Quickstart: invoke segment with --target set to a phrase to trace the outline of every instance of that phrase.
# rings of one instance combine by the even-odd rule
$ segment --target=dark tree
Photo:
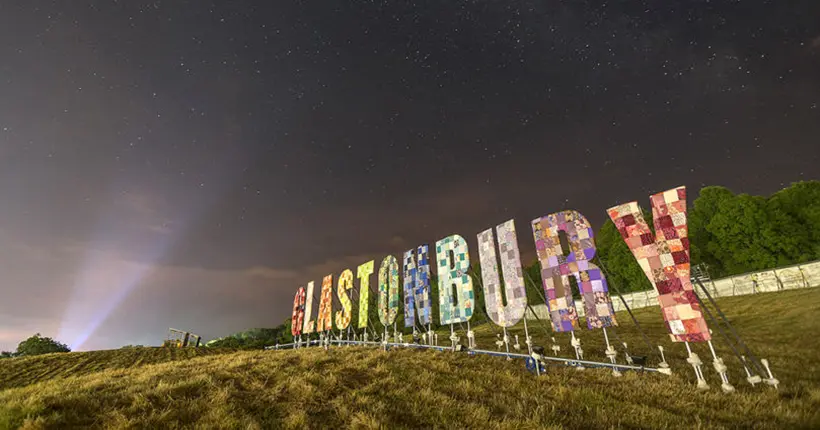
[[[43,337],[38,333],[33,336],[20,343],[17,348],[17,356],[31,356],[51,353],[70,352],[70,350],[67,345],[58,342],[48,337]]]
[[[708,250],[708,244],[715,239],[708,229],[708,226],[713,217],[718,213],[720,204],[734,198],[734,194],[727,188],[718,186],[709,186],[701,189],[699,195],[692,204],[692,208],[688,212],[688,230],[690,241],[690,251],[693,264],[707,263],[713,276],[719,276],[726,272],[722,262]]]

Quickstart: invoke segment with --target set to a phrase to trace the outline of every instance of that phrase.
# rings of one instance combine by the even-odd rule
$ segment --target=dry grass
[[[629,372],[617,379],[604,369],[577,370],[552,366],[547,375],[538,378],[525,371],[522,362],[484,356],[400,349],[386,352],[352,346],[324,350],[229,352],[203,349],[187,352],[158,349],[103,351],[3,360],[0,365],[0,427],[5,428],[285,428],[615,428],[817,428],[820,424],[820,367],[816,363],[820,350],[817,336],[820,289],[724,299],[721,304],[755,350],[770,359],[782,388],[750,387],[741,378],[741,370],[730,360],[731,376],[739,392],[729,396],[719,392],[716,373],[710,368],[705,369],[714,389],[699,393],[694,387],[691,369],[682,362],[682,346],[668,344],[674,376]],[[639,319],[656,338],[663,337],[657,308],[639,311]],[[589,358],[602,359],[598,332],[580,332]],[[620,338],[629,339],[631,349],[640,350],[634,331],[627,328],[628,315],[621,315]],[[489,327],[479,327],[479,346],[489,347],[494,337]],[[545,334],[540,326],[533,325],[533,334]],[[567,354],[567,339],[559,338]]]

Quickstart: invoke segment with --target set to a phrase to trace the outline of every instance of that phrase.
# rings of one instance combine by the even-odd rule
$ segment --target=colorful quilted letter
[[[314,332],[314,326],[315,322],[311,320],[312,316],[312,307],[314,288],[314,282],[310,281],[307,286],[305,306],[305,310],[303,330],[303,334],[310,334]]]
[[[352,304],[347,292],[353,287],[353,273],[350,269],[343,271],[339,278],[337,289],[337,295],[342,308],[341,310],[336,312],[335,317],[335,321],[337,329],[345,329],[349,326],[351,319]]]
[[[436,256],[438,263],[440,324],[444,325],[469,321],[472,316],[475,297],[471,278],[467,272],[470,264],[467,244],[463,237],[457,235],[453,235],[436,242]]]
[[[608,209],[609,215],[646,275],[658,293],[658,299],[668,329],[673,341],[700,342],[711,338],[706,322],[703,317],[690,278],[689,246],[686,209],[686,194],[685,187],[680,187],[650,196],[655,230],[654,236],[644,218],[637,202],[631,202]]]
[[[554,330],[560,332],[570,331],[577,327],[577,313],[573,299],[569,275],[574,277],[580,290],[586,315],[587,326],[591,329],[617,325],[605,278],[599,268],[589,261],[595,256],[596,250],[593,237],[593,230],[585,217],[578,212],[570,210],[552,214],[532,221],[532,226],[536,248],[542,272],[543,285]],[[567,256],[561,244],[559,234],[562,230],[565,234],[569,248]]]
[[[300,286],[295,295],[294,299],[292,317],[292,324],[291,331],[293,337],[298,336],[302,333],[302,328],[305,311],[305,288]]]
[[[499,238],[499,248],[507,305],[505,306],[502,300],[502,288],[499,276],[498,265],[495,248],[495,241],[492,228],[478,234],[479,255],[487,313],[492,321],[503,327],[509,327],[517,323],[524,315],[527,304],[527,299],[514,222],[512,219],[495,227]]]
[[[380,267],[378,277],[379,281],[378,314],[380,322],[385,326],[393,325],[398,312],[399,298],[399,286],[398,263],[394,256],[387,256],[383,261]]]
[[[332,321],[331,317],[332,313],[332,275],[327,275],[323,280],[321,293],[319,310],[317,320],[317,332],[321,331],[332,330]]]
[[[412,249],[404,252],[404,279],[405,327],[413,327],[415,323],[415,311],[418,311],[418,316],[420,324],[425,325],[431,323],[430,274],[427,245],[420,245],[417,250],[417,260]]]
[[[358,328],[365,328],[368,324],[368,312],[369,292],[370,288],[369,284],[369,280],[374,270],[374,261],[370,261],[359,266],[357,270],[357,276],[360,281],[359,292],[359,307]]]

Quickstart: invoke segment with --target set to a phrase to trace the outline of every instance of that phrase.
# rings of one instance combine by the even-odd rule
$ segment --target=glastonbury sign
[[[713,365],[720,377],[724,391],[734,391],[726,376],[726,367],[714,351],[711,334],[703,310],[714,324],[721,322],[701,305],[690,277],[690,246],[687,227],[686,190],[683,186],[650,196],[654,233],[649,227],[636,201],[608,208],[607,213],[655,290],[666,329],[672,341],[685,344],[700,388],[707,388],[700,360],[688,343],[708,343],[714,359]],[[379,323],[384,327],[381,345],[409,345],[396,330],[400,299],[404,305],[404,326],[417,334],[417,324],[428,329],[420,334],[428,346],[437,346],[438,335],[432,331],[431,261],[435,265],[438,282],[437,306],[440,326],[450,326],[452,349],[460,348],[454,325],[467,323],[468,350],[477,351],[469,323],[475,312],[476,287],[470,274],[470,251],[466,240],[457,233],[437,241],[432,251],[427,244],[405,251],[400,261],[393,255],[386,256],[378,265],[376,302]],[[579,366],[586,362],[575,333],[580,323],[570,279],[574,278],[581,297],[587,329],[603,331],[610,363],[596,363],[611,367],[615,375],[634,366],[616,364],[616,351],[609,341],[606,328],[618,326],[605,274],[593,261],[596,254],[594,230],[585,216],[575,210],[565,210],[534,219],[531,224],[542,280],[543,295],[553,331],[571,334],[576,360],[561,360]],[[325,276],[321,283],[317,317],[313,319],[314,281],[298,289],[294,297],[291,332],[295,340],[294,347],[313,344],[368,344],[368,323],[368,314],[371,276],[375,273],[375,260],[358,265],[355,272],[347,268],[337,277],[335,294],[342,308],[333,313],[334,279],[332,274]],[[515,223],[510,220],[477,234],[481,285],[485,299],[485,311],[491,323],[503,328],[504,337],[495,344],[507,347],[506,356],[510,357],[507,329],[523,319],[528,351],[528,362],[540,373],[544,350],[534,347],[524,318],[528,304]],[[776,386],[765,359],[744,366],[752,384],[764,380]],[[352,290],[358,291],[358,322],[352,327]],[[663,357],[657,371],[670,373]],[[341,334],[333,341],[332,320]],[[395,343],[390,343],[388,329],[392,325]],[[309,336],[316,333],[321,340],[310,342]],[[342,330],[348,330],[348,339],[342,340]],[[355,328],[363,330],[362,336],[355,335]],[[566,238],[564,246],[560,237],[563,232]],[[633,364],[627,352],[627,363]]]

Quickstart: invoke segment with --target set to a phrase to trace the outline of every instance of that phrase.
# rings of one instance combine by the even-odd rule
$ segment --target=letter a
[[[332,330],[332,321],[331,317],[332,313],[332,275],[327,275],[323,280],[321,293],[319,310],[317,320],[317,332],[322,331]]]
[[[444,325],[469,321],[472,317],[475,297],[471,278],[467,272],[469,268],[469,256],[467,243],[462,236],[453,235],[436,242],[436,252],[438,263],[440,324]]]
[[[658,294],[658,299],[668,329],[673,341],[680,342],[700,342],[712,339],[703,316],[690,277],[689,243],[686,210],[686,192],[684,186],[650,196],[655,230],[654,236],[644,218],[637,202],[626,203],[609,209],[608,214]]]
[[[578,317],[569,280],[570,275],[574,276],[580,290],[586,315],[588,329],[602,328],[617,325],[605,278],[599,268],[589,261],[595,256],[596,250],[593,237],[593,230],[585,217],[577,211],[570,210],[552,214],[532,221],[532,226],[538,256],[542,271],[542,281],[554,330],[560,332],[572,331],[576,327]],[[570,252],[565,256],[559,237],[559,231],[565,232]]]
[[[527,304],[527,299],[514,222],[510,220],[497,226],[501,265],[504,281],[504,290],[507,301],[506,307],[502,301],[501,289],[495,247],[495,241],[492,228],[478,234],[479,252],[487,314],[493,322],[502,327],[510,327],[517,323],[524,315]]]

